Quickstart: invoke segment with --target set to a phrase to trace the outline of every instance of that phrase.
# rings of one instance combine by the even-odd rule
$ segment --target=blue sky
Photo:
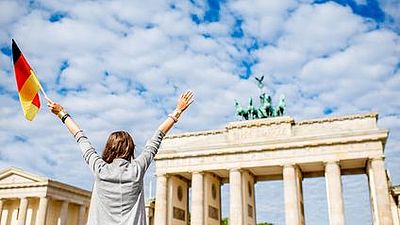
[[[132,133],[139,147],[174,107],[176,97],[182,90],[191,89],[196,92],[196,102],[172,132],[179,132],[222,128],[227,122],[238,119],[234,116],[234,98],[245,104],[249,96],[257,97],[258,93],[253,76],[265,75],[266,89],[276,103],[281,93],[287,97],[287,115],[298,120],[373,111],[379,112],[379,126],[391,130],[386,149],[386,164],[394,183],[400,184],[400,106],[399,102],[400,94],[400,3],[396,0],[312,1],[308,0],[250,1],[239,0],[137,1],[119,0],[109,1],[46,0],[2,0],[0,4],[0,95],[0,143],[3,147],[0,151],[0,168],[15,166],[90,190],[93,181],[80,156],[76,145],[63,126],[43,107],[35,120],[31,123],[24,120],[17,96],[10,55],[10,38],[15,38],[34,69],[49,96],[63,104],[84,129],[97,149],[101,150],[110,131],[123,129]],[[366,176],[343,176],[347,224],[371,224]],[[282,181],[256,183],[257,221],[268,221],[278,224],[284,224]],[[328,224],[324,178],[304,179],[304,191],[307,224]],[[223,185],[223,215],[228,215],[229,185]],[[152,166],[146,178],[146,185],[154,179]]]

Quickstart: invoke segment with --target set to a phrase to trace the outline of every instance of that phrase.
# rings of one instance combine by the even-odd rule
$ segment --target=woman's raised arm
[[[69,114],[64,111],[63,107],[59,104],[54,102],[47,98],[48,103],[48,107],[55,115],[59,117],[66,126],[69,131],[75,138],[81,150],[84,159],[93,173],[94,174],[99,174],[101,170],[107,163],[99,156],[90,142],[83,132]]]
[[[139,179],[143,177],[150,164],[154,158],[157,153],[163,138],[165,135],[171,128],[181,115],[183,111],[185,111],[188,107],[193,101],[193,92],[187,91],[181,95],[178,100],[176,108],[174,112],[168,115],[168,118],[160,125],[158,129],[153,135],[147,142],[144,150],[138,157],[135,161],[137,162],[138,168],[138,174],[137,178]]]
[[[160,125],[158,129],[165,135],[178,120],[180,116],[188,107],[193,101],[193,92],[191,91],[187,91],[180,95],[177,103],[176,108],[173,112],[174,113],[169,114],[167,119]]]
[[[49,110],[61,119],[64,124],[65,122],[65,124],[69,131],[72,135],[76,135],[80,129],[77,123],[73,120],[69,114],[65,112],[63,108],[60,104],[56,103],[51,100],[47,98],[48,103],[47,103]]]

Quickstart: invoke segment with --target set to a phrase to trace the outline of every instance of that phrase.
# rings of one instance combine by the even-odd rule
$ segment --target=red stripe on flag
[[[39,109],[40,107],[39,93],[38,95],[37,93],[32,101],[32,104],[38,107]]]
[[[22,53],[18,60],[14,63],[14,67],[16,79],[17,83],[18,91],[20,91],[26,80],[27,80],[31,73],[31,68],[23,55]]]

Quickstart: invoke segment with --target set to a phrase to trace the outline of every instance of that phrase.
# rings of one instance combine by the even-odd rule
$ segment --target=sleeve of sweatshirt
[[[95,175],[100,173],[101,169],[106,165],[106,163],[97,153],[92,145],[87,138],[82,130],[77,132],[74,136],[81,150],[83,157],[83,158],[88,165],[91,170]]]
[[[165,135],[162,131],[158,130],[153,134],[153,135],[146,143],[145,147],[143,151],[135,160],[137,163],[139,176],[140,178],[144,176],[144,174],[157,153],[161,143]]]

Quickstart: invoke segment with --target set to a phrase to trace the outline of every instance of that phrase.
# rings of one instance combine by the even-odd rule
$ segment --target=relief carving
[[[214,220],[219,220],[219,213],[218,209],[210,205],[208,207],[208,214],[209,218],[216,219]]]
[[[248,204],[248,217],[254,218],[253,217],[253,207],[252,206]]]
[[[177,207],[173,207],[173,218],[179,220],[185,221],[185,210],[181,209]]]

